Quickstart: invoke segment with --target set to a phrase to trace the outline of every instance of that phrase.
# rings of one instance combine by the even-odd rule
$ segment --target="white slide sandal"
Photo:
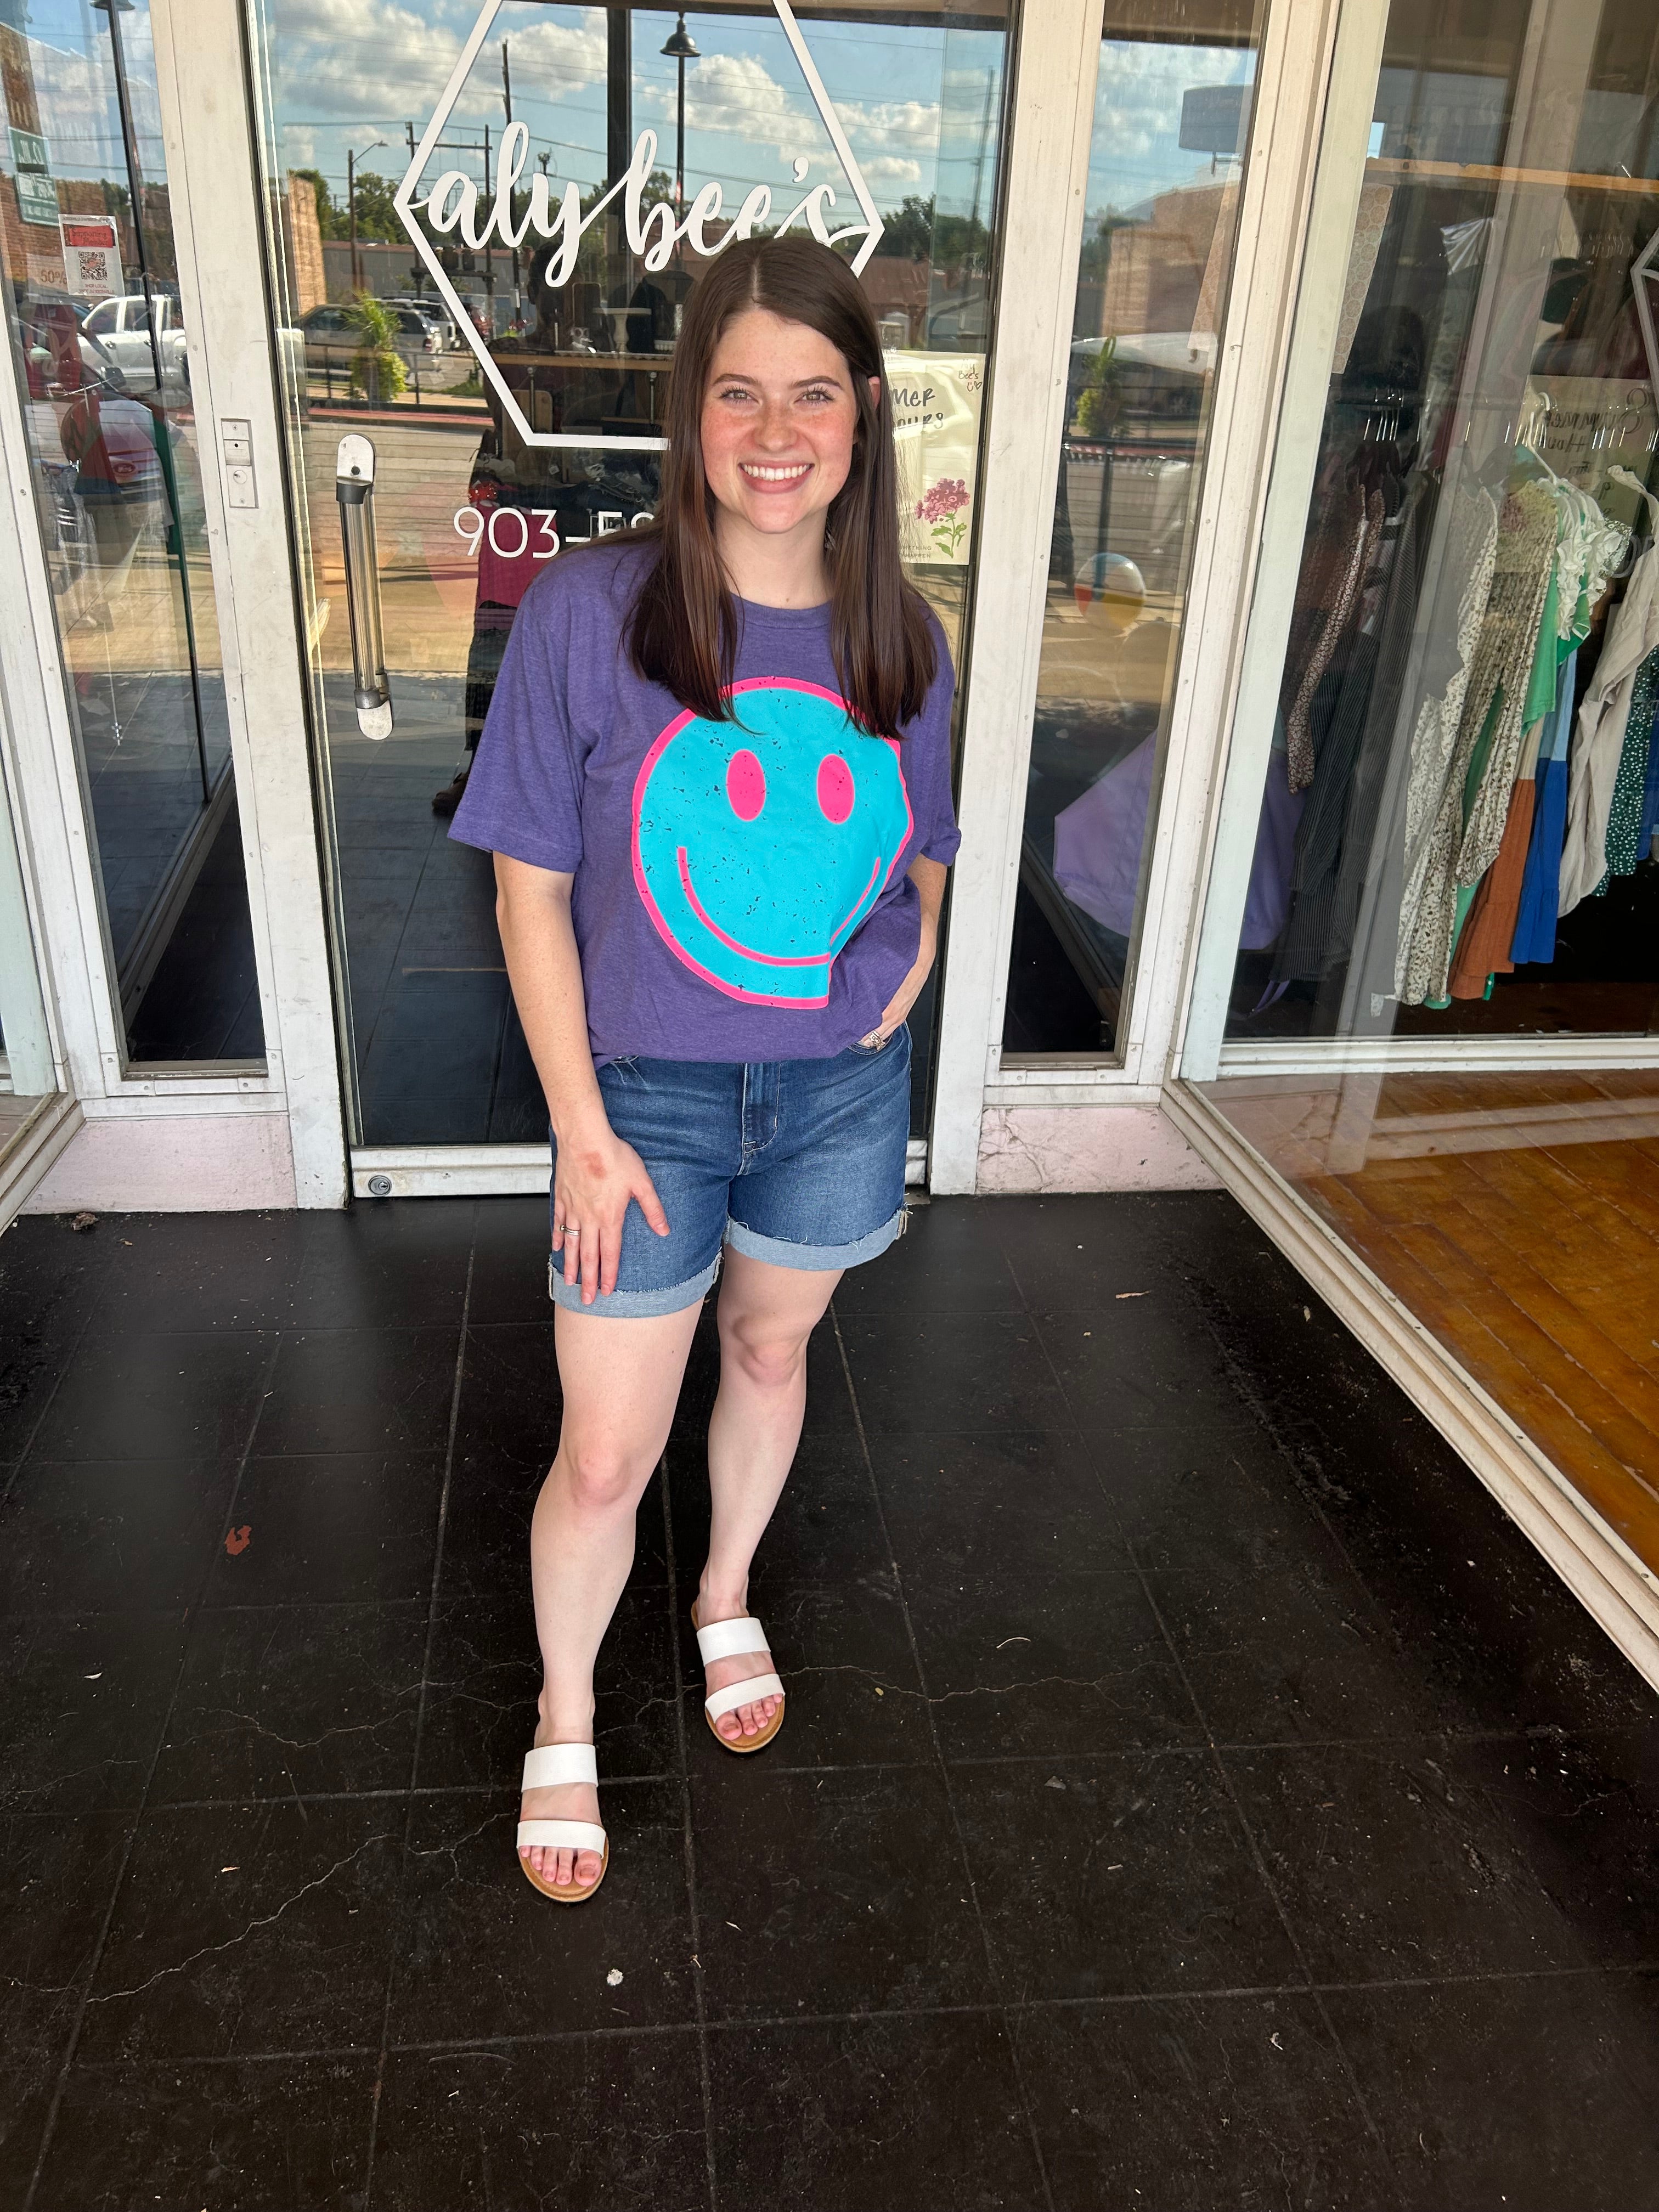
[[[708,1696],[704,1702],[705,1716],[711,1731],[725,1749],[744,1754],[761,1750],[773,1740],[783,1723],[785,1707],[782,1703],[769,1724],[757,1735],[729,1739],[721,1735],[715,1723],[742,1706],[768,1697],[785,1698],[784,1686],[775,1671],[757,1674]],[[769,1648],[760,1622],[750,1616],[698,1627],[695,1603],[690,1615],[704,1667],[717,1660],[765,1652]]]
[[[561,1904],[582,1903],[595,1894],[609,1867],[608,1838],[603,1826],[568,1820],[531,1820],[518,1823],[517,1848],[536,1847],[597,1852],[602,1860],[599,1875],[590,1886],[556,1885],[538,1875],[522,1856],[518,1861],[527,1879],[540,1893]],[[592,1745],[572,1743],[533,1748],[526,1756],[521,1787],[523,1791],[584,1782],[597,1788],[597,1762]]]

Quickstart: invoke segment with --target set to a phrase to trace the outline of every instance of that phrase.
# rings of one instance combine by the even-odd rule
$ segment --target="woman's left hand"
[[[866,1048],[884,1044],[907,1018],[931,973],[936,956],[939,917],[946,871],[941,863],[920,858],[908,871],[921,894],[921,914],[918,953],[913,966],[884,1012],[879,1025],[860,1041]]]

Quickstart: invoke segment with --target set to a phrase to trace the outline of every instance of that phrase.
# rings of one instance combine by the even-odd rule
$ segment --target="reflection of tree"
[[[884,228],[879,250],[884,256],[919,262],[931,260],[939,270],[954,270],[968,265],[982,269],[988,264],[990,241],[988,228],[978,218],[937,213],[935,197],[907,196],[898,210],[888,212],[882,218]]]
[[[356,177],[358,239],[362,243],[399,242],[406,234],[394,204],[395,185],[373,170],[358,169]],[[308,180],[315,192],[319,233],[325,240],[348,240],[350,235],[350,210],[343,200],[337,204],[327,179],[317,169],[299,169],[292,173]]]
[[[1105,338],[1094,359],[1089,377],[1079,395],[1075,415],[1076,429],[1085,437],[1103,440],[1111,437],[1122,410],[1123,398],[1121,374],[1115,362],[1115,336]]]
[[[1082,241],[1079,259],[1079,283],[1103,283],[1110,266],[1114,234],[1117,229],[1138,227],[1133,218],[1126,216],[1109,204]]]

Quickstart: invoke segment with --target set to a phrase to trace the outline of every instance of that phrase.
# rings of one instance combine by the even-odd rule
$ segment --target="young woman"
[[[845,1268],[878,1255],[902,1229],[909,1094],[908,1014],[932,967],[945,871],[957,844],[948,781],[951,673],[942,634],[901,571],[891,412],[873,314],[847,264],[820,244],[791,238],[734,244],[698,282],[675,354],[660,506],[654,524],[554,562],[524,599],[453,836],[495,854],[499,924],[515,1000],[548,1101],[554,1151],[550,1280],[563,1406],[559,1448],[534,1513],[531,1559],[544,1677],[535,1747],[526,1761],[519,1859],[535,1887],[562,1903],[591,1898],[608,1864],[592,1747],[592,1666],[633,1559],[635,1508],[664,1449],[701,1304],[720,1270],[720,1382],[708,1429],[711,1537],[694,1607],[713,1731],[733,1752],[759,1750],[783,1724],[785,1695],[746,1598],[751,1559],[787,1476],[804,1418],[806,1343]]]

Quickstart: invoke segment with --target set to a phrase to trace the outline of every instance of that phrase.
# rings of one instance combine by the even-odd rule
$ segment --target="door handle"
[[[371,440],[354,433],[341,439],[337,453],[336,492],[340,511],[355,682],[355,702],[359,728],[366,737],[378,740],[390,736],[394,723],[386,669],[378,562],[373,504],[376,453]]]

